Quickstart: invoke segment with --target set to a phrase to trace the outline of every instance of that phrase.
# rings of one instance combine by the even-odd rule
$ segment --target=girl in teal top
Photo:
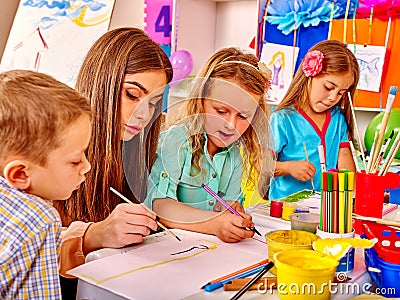
[[[270,72],[264,65],[259,66],[257,58],[251,54],[246,54],[236,48],[226,48],[218,51],[209,59],[193,83],[193,87],[180,115],[169,129],[161,133],[157,150],[157,158],[150,175],[150,188],[146,202],[161,218],[167,226],[216,235],[222,240],[228,242],[236,242],[253,236],[254,232],[246,229],[254,226],[250,216],[244,213],[241,186],[243,170],[248,174],[251,183],[255,184],[255,178],[258,174],[260,182],[265,183],[272,173],[272,156],[268,150],[269,130],[266,108],[264,97],[269,84]],[[229,212],[202,188],[203,183],[208,186],[235,209],[242,214],[244,219]]]

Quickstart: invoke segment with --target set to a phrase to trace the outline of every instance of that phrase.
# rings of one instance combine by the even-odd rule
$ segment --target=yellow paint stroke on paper
[[[86,17],[86,13],[88,8],[87,6],[84,6],[79,16],[73,19],[72,18],[72,22],[79,26],[84,27],[96,26],[97,25],[107,21],[110,19],[111,12],[111,8],[103,14],[93,17]]]
[[[182,257],[168,260],[157,263],[150,265],[140,267],[120,274],[105,278],[105,279],[101,280],[97,280],[97,279],[93,277],[88,275],[82,274],[80,275],[84,278],[90,279],[98,285],[102,284],[107,281],[121,277],[135,272],[139,271],[156,267],[170,263],[175,261],[179,261],[188,259],[196,256],[202,253],[207,251],[214,250],[219,246],[219,244],[205,240],[204,241],[206,242],[210,244],[212,244],[207,246],[209,248],[197,252],[191,255],[189,255]]]

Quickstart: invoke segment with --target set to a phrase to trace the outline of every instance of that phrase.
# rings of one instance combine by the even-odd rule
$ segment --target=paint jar
[[[355,249],[351,248],[347,254],[343,257],[340,260],[336,270],[336,273],[348,273],[354,270],[354,261]],[[342,238],[354,238],[355,234],[354,228],[352,232],[342,234],[336,233],[331,233],[320,230],[318,225],[316,235],[321,238],[323,239],[327,238],[329,239]]]
[[[282,214],[282,219],[286,220],[290,220],[290,218],[289,216],[295,212],[296,208],[296,203],[290,202],[285,202],[283,203]]]
[[[270,212],[270,216],[274,217],[281,218],[282,214],[283,206],[283,202],[278,200],[271,200]]]
[[[286,250],[294,250],[307,249],[312,250],[312,243],[319,238],[314,234],[309,232],[296,230],[276,230],[270,232],[265,235],[268,247],[268,257],[270,261],[274,262],[273,258],[275,253]],[[276,269],[274,266],[270,271],[272,274],[276,274]]]
[[[330,283],[333,282],[335,270],[338,264],[337,260],[328,255],[311,250],[287,250],[275,254],[274,259],[277,272],[277,285],[282,288],[278,288],[279,298],[282,300],[291,300],[295,299],[302,300],[330,300]]]

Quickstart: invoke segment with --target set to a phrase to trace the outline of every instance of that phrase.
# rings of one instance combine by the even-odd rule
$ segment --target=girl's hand
[[[214,233],[218,238],[225,242],[238,242],[242,240],[247,238],[251,238],[254,234],[254,232],[245,228],[251,228],[255,226],[251,219],[251,216],[241,211],[243,218],[235,215],[228,211],[225,211],[213,220],[215,224],[213,226],[215,230]]]
[[[118,205],[108,217],[104,220],[90,225],[85,234],[83,248],[85,254],[97,249],[106,247],[117,248],[123,247],[130,244],[143,242],[143,236],[147,236],[150,232],[150,229],[157,230],[156,215],[143,205],[137,204],[127,204],[123,203]]]
[[[309,180],[313,177],[316,172],[315,166],[310,162],[304,161],[294,161],[290,162],[286,162],[291,164],[288,170],[288,173],[296,179],[301,181],[305,181]]]

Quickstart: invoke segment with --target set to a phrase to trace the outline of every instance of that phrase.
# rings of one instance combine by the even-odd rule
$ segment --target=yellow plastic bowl
[[[276,230],[266,234],[266,239],[268,247],[268,252],[269,260],[274,262],[274,254],[284,250],[289,250],[312,249],[312,243],[318,239],[318,236],[312,233],[304,231],[296,230]],[[270,270],[271,273],[276,274],[276,269],[275,267]]]
[[[300,300],[326,300],[330,299],[330,288],[329,284],[333,282],[334,276],[338,263],[339,262],[330,256],[311,250],[288,250],[279,252],[274,255],[275,265],[277,269],[277,275],[278,293],[281,300],[291,299]]]

